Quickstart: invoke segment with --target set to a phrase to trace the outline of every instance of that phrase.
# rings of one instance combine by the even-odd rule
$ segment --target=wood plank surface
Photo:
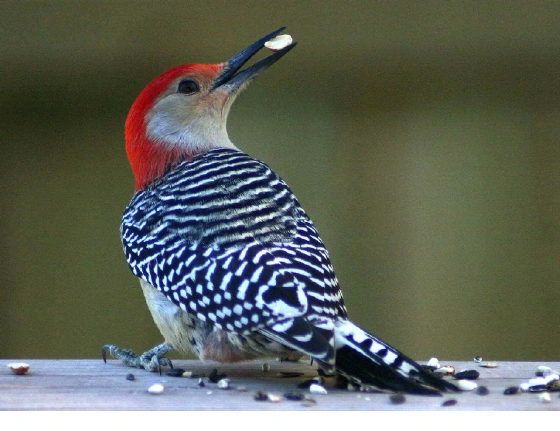
[[[551,392],[551,403],[545,403],[540,400],[538,393],[520,393],[510,396],[502,394],[505,388],[518,385],[534,377],[537,365],[546,365],[556,369],[560,369],[560,362],[498,362],[498,368],[483,368],[471,361],[439,361],[443,364],[453,364],[457,370],[474,368],[481,373],[475,382],[480,386],[486,386],[490,392],[487,396],[478,395],[475,391],[450,394],[439,397],[407,396],[404,404],[397,405],[390,403],[390,394],[357,392],[334,388],[334,378],[326,378],[327,395],[311,395],[308,389],[301,389],[296,386],[302,382],[317,376],[316,368],[305,362],[290,363],[269,361],[269,371],[263,371],[263,361],[247,362],[227,365],[210,362],[175,360],[173,366],[206,376],[216,367],[220,373],[226,373],[232,387],[228,390],[220,389],[204,377],[205,387],[198,387],[198,378],[174,377],[149,372],[124,366],[119,361],[109,360],[106,364],[101,360],[0,360],[0,410],[257,410],[346,410],[350,411],[367,410],[560,410],[560,392]],[[309,407],[300,401],[292,401],[282,398],[280,402],[256,401],[253,395],[258,391],[282,395],[289,392],[300,392],[314,399],[317,403]],[[24,375],[16,375],[7,367],[7,363],[24,361],[31,365],[30,371]],[[153,383],[162,383],[165,388],[161,395],[151,395],[147,390]],[[444,408],[441,403],[450,399],[458,400],[456,405]],[[300,372],[305,374],[297,377],[286,377],[281,374],[286,372]],[[131,372],[135,378],[132,382],[125,378]],[[247,391],[236,390],[240,386],[246,387]]]

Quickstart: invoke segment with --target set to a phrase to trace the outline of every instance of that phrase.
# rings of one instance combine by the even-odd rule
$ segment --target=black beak
[[[262,48],[264,47],[264,43],[272,39],[283,31],[287,27],[282,27],[257,41],[233,57],[228,62],[224,63],[223,70],[214,83],[213,90],[221,86],[227,86],[229,91],[233,92],[245,82],[255,77],[274,63],[292,49],[296,44],[295,42],[289,45],[269,56],[261,60],[250,67],[237,74],[236,73],[242,66]]]

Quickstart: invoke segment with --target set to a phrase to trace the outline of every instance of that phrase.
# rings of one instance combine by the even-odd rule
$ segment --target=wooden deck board
[[[258,410],[494,410],[560,410],[560,393],[551,391],[552,403],[542,403],[536,393],[521,393],[510,396],[502,394],[506,387],[515,386],[535,376],[537,365],[546,365],[556,369],[560,369],[560,362],[498,362],[498,367],[491,369],[483,368],[471,361],[441,361],[454,365],[456,369],[475,369],[481,372],[476,384],[485,386],[491,391],[488,396],[480,396],[474,392],[464,392],[436,397],[406,396],[406,403],[399,405],[391,405],[388,394],[355,392],[334,388],[334,378],[327,379],[328,395],[310,395],[308,390],[297,388],[298,383],[316,376],[316,370],[306,362],[291,363],[269,362],[270,370],[266,373],[262,368],[263,361],[259,361],[225,365],[211,362],[176,360],[173,365],[198,374],[209,374],[214,367],[230,378],[231,390],[221,390],[205,378],[206,385],[203,389],[198,386],[198,379],[166,376],[127,367],[112,359],[105,364],[100,360],[0,360],[0,410]],[[299,391],[313,397],[317,403],[314,407],[303,406],[301,402],[291,401],[284,399],[278,403],[254,401],[253,395],[257,390],[281,395],[288,392]],[[7,363],[24,361],[32,365],[29,373],[22,376],[15,375],[7,367]],[[152,395],[146,391],[153,383],[162,383],[165,387],[164,394]],[[283,378],[278,372],[304,372],[302,377]],[[450,398],[457,399],[457,405],[450,407],[441,407],[442,402]],[[125,378],[128,373],[134,374],[136,380],[130,381]],[[244,393],[235,389],[239,386],[245,386],[248,390]]]

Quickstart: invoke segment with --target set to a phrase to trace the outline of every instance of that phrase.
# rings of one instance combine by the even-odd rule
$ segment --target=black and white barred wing
[[[151,187],[136,194],[123,216],[122,235],[126,256],[133,273],[153,285],[181,308],[204,321],[210,321],[222,329],[246,333],[257,330],[275,340],[309,354],[323,356],[326,362],[331,362],[333,355],[332,319],[346,314],[338,285],[325,249],[315,229],[286,184],[265,165],[237,151],[216,150],[181,165]]]

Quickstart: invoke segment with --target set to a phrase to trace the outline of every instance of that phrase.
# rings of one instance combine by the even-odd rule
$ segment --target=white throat
[[[228,137],[225,120],[215,115],[211,115],[207,112],[203,113],[196,111],[187,112],[168,98],[163,98],[149,112],[146,119],[146,133],[151,140],[174,147],[178,146],[187,150],[193,154],[205,152],[215,148],[228,148],[237,149]]]

